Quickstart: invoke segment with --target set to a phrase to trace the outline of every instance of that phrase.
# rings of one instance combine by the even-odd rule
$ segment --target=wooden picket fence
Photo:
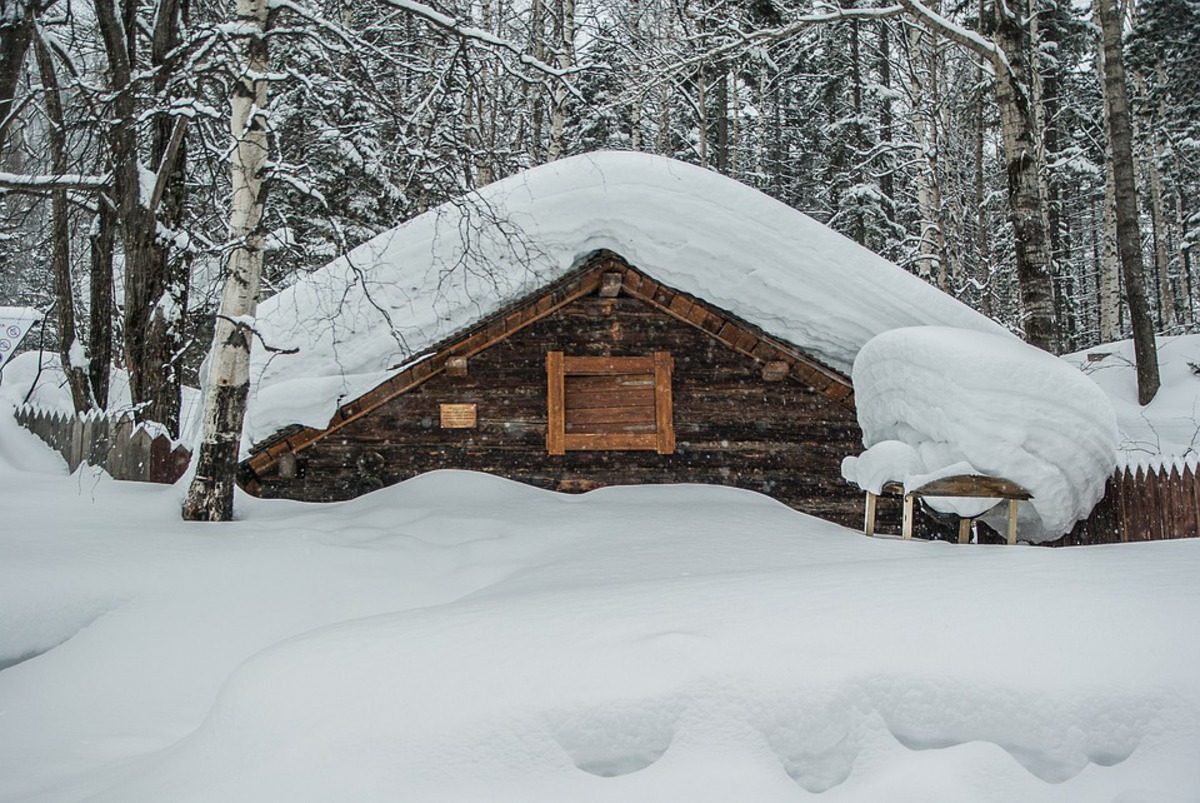
[[[190,450],[175,443],[164,433],[154,434],[143,425],[136,423],[131,415],[110,418],[97,414],[74,416],[43,411],[26,404],[16,410],[15,418],[23,426],[61,454],[72,473],[83,463],[102,468],[115,479],[170,484],[179,479],[186,470],[191,458]]]
[[[1056,541],[1056,545],[1094,544],[1162,540],[1200,536],[1200,460],[1193,458],[1154,459],[1120,467],[1108,481],[1105,495],[1087,519],[1079,522],[1071,532]]]

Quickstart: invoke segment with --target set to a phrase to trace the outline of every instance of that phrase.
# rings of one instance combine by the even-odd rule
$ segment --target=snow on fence
[[[1120,467],[1107,483],[1105,496],[1086,519],[1077,523],[1073,530],[1054,543],[1065,545],[1161,540],[1200,536],[1200,460],[1194,458],[1156,459],[1137,462]]]
[[[115,479],[171,484],[180,478],[190,462],[191,454],[184,446],[175,444],[164,433],[152,434],[144,425],[136,423],[129,414],[114,419],[99,415],[73,416],[39,410],[28,404],[17,409],[15,416],[19,423],[61,454],[73,473],[83,462],[102,468]]]

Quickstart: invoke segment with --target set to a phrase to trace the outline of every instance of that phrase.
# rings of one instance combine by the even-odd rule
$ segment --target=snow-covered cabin
[[[444,205],[374,239],[260,304],[257,329],[266,348],[256,346],[241,481],[246,490],[265,496],[317,500],[345,499],[437,468],[472,468],[553,489],[577,492],[613,484],[680,482],[718,483],[763,491],[800,510],[847,523],[859,520],[861,497],[839,474],[840,459],[862,450],[849,371],[857,352],[872,336],[897,327],[932,323],[1002,333],[1001,327],[884,259],[787,206],[719,174],[668,159],[635,153],[595,153],[544,165],[486,187],[461,201]]]

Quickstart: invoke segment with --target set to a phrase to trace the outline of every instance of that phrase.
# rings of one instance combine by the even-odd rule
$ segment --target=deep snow
[[[1021,503],[1023,540],[1052,541],[1088,515],[1105,493],[1105,485],[1116,464],[1118,432],[1114,411],[1104,391],[1068,363],[1012,337],[945,327],[927,326],[894,329],[876,336],[861,349],[852,368],[857,414],[867,452],[843,460],[843,477],[876,494],[884,482],[896,479],[912,490],[932,480],[959,474],[980,474],[1012,480],[1033,494],[1031,501]],[[973,517],[983,512],[997,500],[927,499],[937,509]]]
[[[1052,550],[875,539],[805,516],[750,491],[694,486],[606,489],[579,496],[557,495],[478,474],[439,472],[338,505],[240,499],[243,520],[227,525],[184,524],[177,517],[180,489],[114,482],[87,470],[65,477],[60,461],[5,414],[0,416],[0,660],[28,659],[0,671],[0,800],[221,801],[307,800],[532,801],[1194,801],[1200,794],[1200,649],[1200,540]]]
[[[1159,336],[1156,341],[1161,383],[1160,390],[1152,402],[1144,407],[1138,404],[1133,347],[1131,339],[1100,345],[1063,357],[1099,385],[1108,396],[1115,411],[1121,435],[1117,453],[1122,465],[1155,464],[1183,459],[1195,463],[1200,451],[1200,375],[1191,365],[1200,366],[1200,335]]]

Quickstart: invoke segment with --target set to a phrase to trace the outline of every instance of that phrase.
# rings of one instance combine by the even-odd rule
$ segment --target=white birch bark
[[[260,226],[264,208],[263,180],[269,157],[267,130],[267,92],[268,48],[265,36],[268,19],[268,0],[237,0],[235,23],[243,61],[241,74],[235,82],[231,100],[231,132],[234,144],[230,167],[232,190],[229,232],[230,253],[223,296],[216,323],[208,376],[204,390],[204,422],[195,475],[183,507],[184,519],[227,522],[233,515],[233,489],[249,384],[249,362],[252,339],[252,320],[255,313],[263,260],[263,233]]]
[[[576,12],[575,0],[558,0],[558,17],[555,22],[557,59],[555,66],[564,71],[569,69],[574,65],[576,24],[575,17]],[[564,136],[568,88],[563,79],[554,82],[552,101],[550,141],[547,152],[547,161],[553,161],[561,157],[564,151]]]
[[[939,183],[938,155],[940,146],[938,134],[939,77],[936,34],[914,25],[909,32],[913,63],[911,77],[914,110],[912,121],[915,139],[920,146],[918,153],[921,166],[915,173],[918,207],[921,215],[918,269],[918,275],[943,290],[948,288],[941,209],[942,201]],[[921,75],[922,66],[925,70],[925,77]]]

